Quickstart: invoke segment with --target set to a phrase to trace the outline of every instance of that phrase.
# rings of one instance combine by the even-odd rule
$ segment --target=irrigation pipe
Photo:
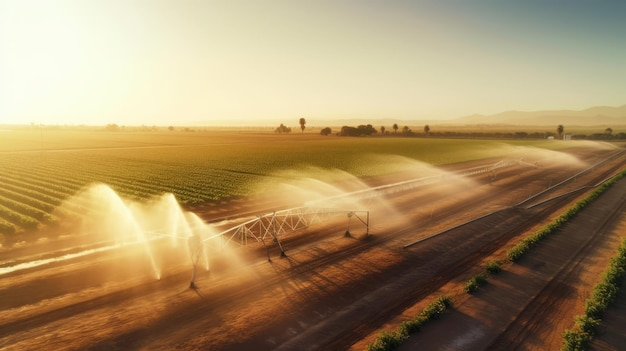
[[[416,241],[410,243],[403,246],[405,249],[414,245],[445,233],[461,227],[471,223],[488,217],[500,212],[511,208],[511,206],[498,210],[470,220],[463,223],[436,233],[421,238]]]

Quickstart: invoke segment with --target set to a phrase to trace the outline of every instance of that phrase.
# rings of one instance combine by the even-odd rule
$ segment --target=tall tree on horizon
[[[557,130],[558,135],[559,139],[563,139],[564,127],[563,125],[558,125]]]
[[[306,122],[305,117],[304,119],[303,117],[299,119],[299,123],[302,131],[302,135],[303,134],[305,127]]]

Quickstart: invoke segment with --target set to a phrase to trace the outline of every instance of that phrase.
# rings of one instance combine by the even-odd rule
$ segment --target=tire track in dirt
[[[570,258],[565,262],[557,274],[553,276],[540,292],[526,305],[515,320],[507,326],[503,333],[489,345],[486,349],[499,350],[508,350],[523,349],[530,339],[535,338],[539,332],[545,332],[547,320],[556,325],[555,321],[563,316],[563,311],[573,309],[578,302],[567,297],[572,294],[572,288],[570,283],[576,279],[586,267],[588,259],[596,246],[605,240],[605,233],[609,232],[617,223],[626,210],[626,197],[623,197],[612,206],[608,206],[611,210],[597,225],[595,230]],[[568,314],[566,322],[572,322],[571,318]],[[567,227],[562,230],[567,232]]]

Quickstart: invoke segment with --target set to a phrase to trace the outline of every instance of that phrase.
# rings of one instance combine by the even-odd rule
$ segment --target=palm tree
[[[424,131],[426,135],[429,135],[430,129],[429,125],[428,124],[424,126]]]
[[[381,135],[384,135],[385,134],[385,130],[386,130],[385,126],[382,126],[380,127]]]
[[[563,136],[564,129],[563,125],[558,125],[557,130],[557,132],[560,140],[561,138],[562,140]]]
[[[300,118],[299,121],[299,123],[301,127],[302,132],[302,134],[305,128],[306,121],[305,118]]]
[[[397,124],[398,123],[394,123],[392,128],[394,129],[394,133],[397,133],[398,128],[399,128]]]

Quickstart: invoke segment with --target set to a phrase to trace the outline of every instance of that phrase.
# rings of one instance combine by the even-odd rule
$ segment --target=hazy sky
[[[383,118],[416,119],[449,118],[476,113],[489,114],[506,110],[581,109],[596,105],[626,105],[626,1],[461,0],[403,1],[333,0],[238,1],[182,0],[0,0],[0,123],[88,124],[161,125],[231,119],[283,119],[296,125],[300,116],[310,121],[332,118]]]

